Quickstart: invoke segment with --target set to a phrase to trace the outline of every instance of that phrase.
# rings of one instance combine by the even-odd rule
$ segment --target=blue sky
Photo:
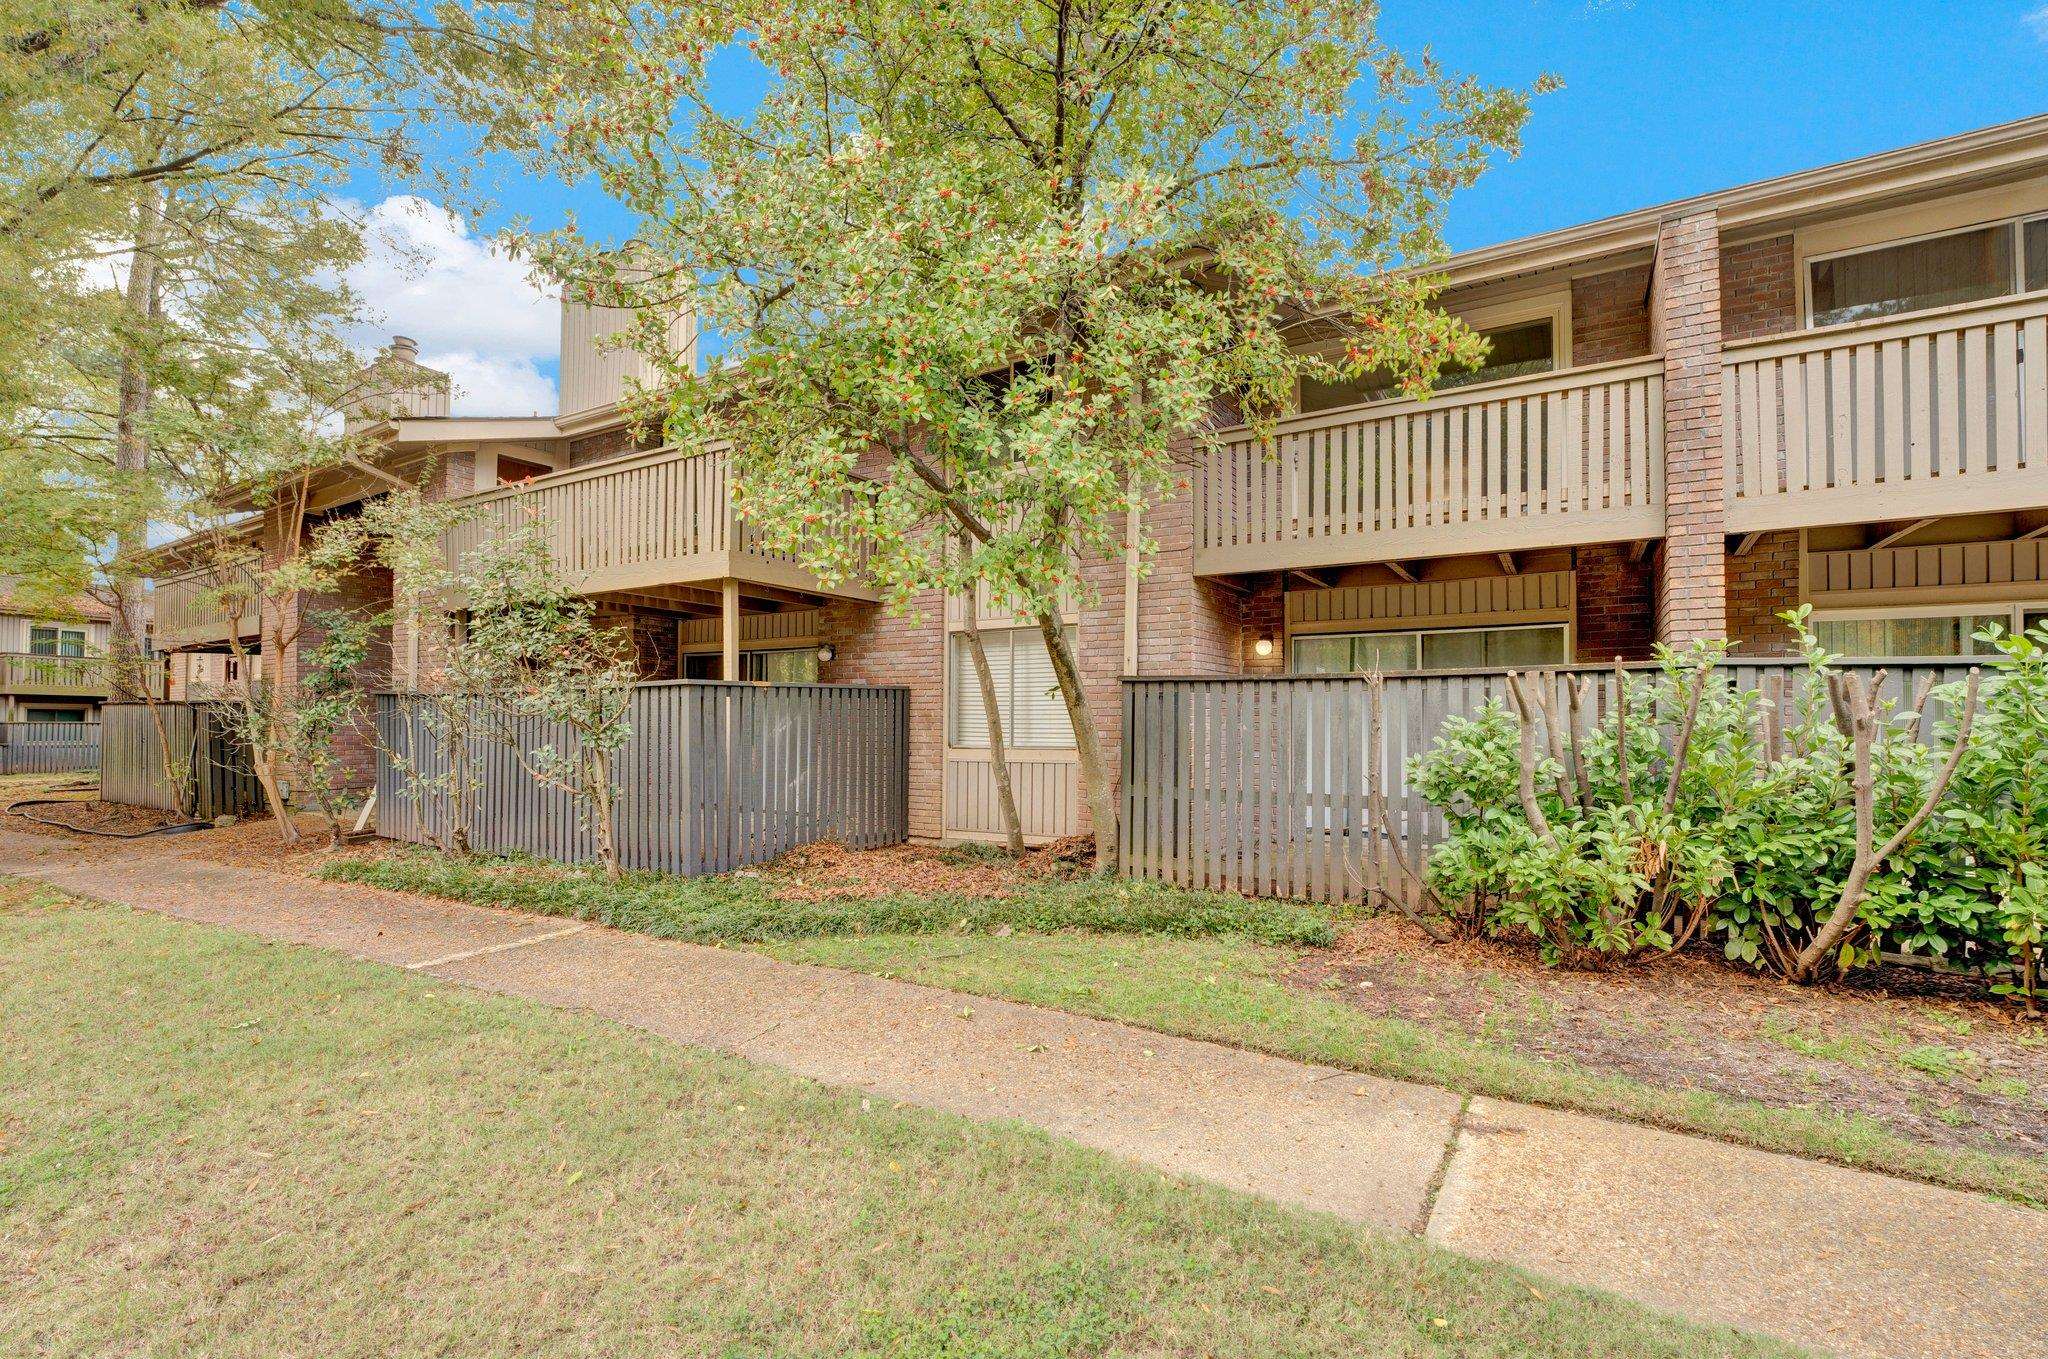
[[[1496,83],[1526,83],[1545,70],[1563,77],[1565,88],[1536,102],[1520,159],[1500,164],[1454,204],[1448,229],[1453,248],[1472,248],[1678,198],[2048,111],[2048,0],[1831,3],[1681,0],[1385,0],[1381,31],[1398,49],[1413,53],[1428,45],[1448,66]],[[373,298],[395,329],[419,335],[426,359],[454,353],[472,358],[473,377],[457,369],[467,408],[478,413],[520,413],[550,397],[555,365],[551,332],[531,298],[516,317],[482,302],[482,295],[517,278],[474,242],[456,242],[460,266]],[[542,226],[558,224],[572,204],[587,226],[614,232],[627,226],[620,213],[571,186],[500,174],[486,232],[520,216]],[[725,99],[742,107],[758,94],[762,74],[748,61],[731,58],[720,72]],[[366,180],[353,191],[372,204],[391,191]],[[459,334],[438,334],[465,308],[473,315]]]

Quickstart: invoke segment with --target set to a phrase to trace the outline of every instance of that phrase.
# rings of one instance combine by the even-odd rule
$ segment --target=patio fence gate
[[[175,766],[181,767],[188,803],[196,820],[209,821],[224,815],[248,815],[264,810],[263,794],[245,747],[234,737],[232,725],[221,704],[209,702],[166,702],[152,705],[140,702],[120,702],[101,705],[101,797],[107,801],[174,810],[179,804],[179,787],[166,772],[164,750],[168,744]]]
[[[719,873],[772,859],[797,846],[827,839],[864,849],[899,843],[908,835],[908,690],[900,688],[812,684],[768,685],[670,680],[639,685],[631,698],[631,736],[613,758],[617,849],[623,866],[688,874]],[[475,849],[577,862],[595,858],[594,838],[569,793],[534,779],[509,743],[493,734],[472,737],[469,749],[473,779],[469,839]],[[386,693],[377,699],[377,830],[387,838],[424,844],[443,840],[450,828],[449,759],[441,700]],[[548,743],[565,754],[573,752],[574,734],[532,718],[505,719],[505,730],[529,753]]]
[[[100,727],[98,723],[70,721],[0,721],[0,775],[31,773],[38,774],[97,770],[100,764]]]
[[[1123,681],[1123,752],[1120,854],[1125,873],[1186,886],[1332,902],[1361,900],[1368,892],[1405,893],[1409,886],[1393,864],[1389,836],[1374,833],[1369,799],[1384,791],[1387,823],[1419,872],[1425,852],[1447,834],[1442,814],[1408,788],[1407,760],[1430,749],[1448,717],[1476,715],[1489,699],[1507,697],[1506,670],[1399,674],[1386,678],[1379,750],[1369,750],[1368,682],[1357,676],[1131,679]],[[1942,683],[1964,679],[1970,664],[1950,661],[1845,662],[1840,668],[1869,677],[1884,669],[1884,696],[1907,701],[1924,674]],[[1581,720],[1587,727],[1607,715],[1615,696],[1615,669],[1612,665],[1530,671],[1547,685],[1553,713],[1565,715],[1562,677],[1577,674],[1593,679]],[[1731,660],[1724,664],[1725,677],[1745,690],[1797,681],[1804,666],[1796,662]],[[1930,729],[1943,713],[1940,702],[1929,702],[1922,725]],[[1654,666],[1624,667],[1639,677]]]

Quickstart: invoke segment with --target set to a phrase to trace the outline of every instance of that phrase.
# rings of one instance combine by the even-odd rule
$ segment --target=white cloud
[[[422,364],[449,372],[455,385],[453,412],[459,415],[553,414],[556,409],[556,384],[537,365],[558,356],[559,314],[556,301],[528,280],[526,267],[489,239],[472,234],[466,222],[440,205],[413,195],[396,195],[361,212],[368,228],[368,256],[347,275],[380,322],[355,338],[367,354],[382,346],[394,332],[418,340]]]
[[[465,351],[435,351],[423,348],[420,362],[450,374],[453,387],[451,409],[455,415],[520,416],[556,414],[558,407],[556,382],[538,369],[532,357],[480,355]]]
[[[2021,21],[2038,40],[2048,43],[2048,5],[2043,5],[2022,15]]]

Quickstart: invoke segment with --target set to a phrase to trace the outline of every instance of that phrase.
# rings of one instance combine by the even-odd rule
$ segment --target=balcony
[[[2048,295],[2034,295],[1727,346],[1724,364],[1727,527],[1742,532],[2048,506]]]
[[[152,596],[157,645],[165,650],[225,643],[233,636],[254,636],[260,631],[260,591],[254,573],[258,558],[252,555],[223,568],[207,568],[156,581]]]
[[[666,449],[611,460],[464,498],[474,513],[443,536],[449,561],[459,563],[466,554],[528,515],[541,524],[557,566],[579,591],[590,594],[733,579],[792,590],[872,600],[873,594],[846,582],[828,588],[790,554],[767,551],[758,531],[742,523],[732,511],[726,452]]]
[[[1268,442],[1246,430],[1226,434],[1195,475],[1195,570],[1217,574],[1659,537],[1664,532],[1662,361],[1650,357],[1457,388],[1423,401],[1385,401],[1281,421]]]
[[[105,699],[110,692],[104,666],[97,658],[21,653],[0,653],[0,693],[25,696]]]

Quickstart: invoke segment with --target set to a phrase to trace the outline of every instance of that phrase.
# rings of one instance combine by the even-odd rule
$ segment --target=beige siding
[[[614,404],[622,399],[630,382],[652,383],[658,377],[653,366],[632,348],[605,343],[629,329],[633,314],[625,310],[587,306],[565,300],[562,304],[559,407],[565,417]],[[694,313],[684,312],[670,327],[670,340],[678,354],[690,351],[696,337]]]
[[[1288,592],[1286,599],[1286,619],[1290,633],[1369,628],[1376,624],[1411,627],[1464,623],[1561,621],[1570,617],[1573,601],[1573,573],[1567,570],[1520,575],[1337,588]]]
[[[820,610],[806,609],[779,613],[743,614],[740,620],[740,644],[743,649],[789,648],[815,642],[821,634],[822,623]],[[721,645],[719,617],[688,619],[680,625],[681,650],[690,653],[717,652]]]
[[[1032,841],[1044,841],[1076,833],[1080,821],[1081,801],[1078,758],[1072,751],[1018,750],[1009,752],[1008,763],[1025,836]],[[953,750],[946,755],[945,824],[947,838],[995,840],[1005,835],[989,752]]]
[[[2006,599],[2032,599],[2048,595],[2048,540],[2023,540],[1877,549],[1811,552],[1807,559],[1807,594],[1814,602],[1836,607]]]

